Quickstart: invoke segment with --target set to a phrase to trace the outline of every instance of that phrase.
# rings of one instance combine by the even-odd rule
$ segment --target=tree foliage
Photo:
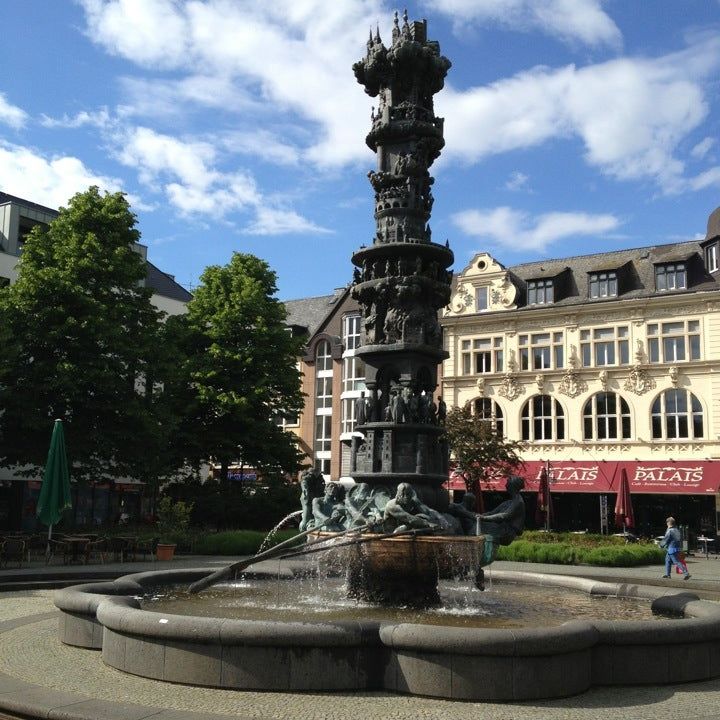
[[[447,415],[445,427],[447,441],[456,465],[456,472],[462,475],[468,490],[474,492],[480,500],[480,483],[496,477],[511,474],[524,464],[519,454],[525,447],[522,442],[508,440],[498,433],[490,421],[472,413],[470,406],[451,408]]]
[[[48,227],[35,226],[24,243],[17,282],[0,292],[0,315],[6,342],[0,360],[0,464],[30,466],[34,471],[45,463],[53,418],[63,418],[72,473],[75,479],[132,473],[137,456],[137,438],[154,432],[152,418],[146,411],[144,393],[138,392],[137,381],[148,373],[149,358],[157,356],[157,334],[162,315],[150,304],[151,291],[144,286],[146,267],[143,257],[132,247],[140,238],[135,217],[122,193],[102,194],[96,186],[74,196]]]
[[[276,275],[265,262],[249,254],[235,253],[226,266],[210,266],[204,272],[179,332],[183,333],[184,357],[181,375],[190,398],[184,438],[193,446],[196,458],[206,460],[213,459],[221,465],[223,481],[227,479],[227,467],[231,462],[240,460],[247,466],[293,470],[297,467],[300,457],[292,434],[284,431],[275,420],[284,413],[299,412],[303,404],[297,360],[301,344],[286,330],[286,308],[276,297]]]

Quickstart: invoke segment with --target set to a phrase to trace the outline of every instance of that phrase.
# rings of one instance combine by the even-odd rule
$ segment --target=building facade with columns
[[[720,230],[720,209],[711,215],[705,240],[686,242],[541,261],[508,267],[486,253],[479,253],[458,275],[453,297],[442,318],[445,347],[450,356],[443,364],[443,396],[449,407],[468,404],[509,439],[526,441],[524,473],[532,511],[541,468],[549,464],[556,528],[600,531],[606,505],[609,531],[614,533],[613,506],[623,470],[627,473],[635,507],[636,531],[649,535],[663,530],[665,517],[671,514],[695,533],[717,533],[720,507],[720,281],[718,261]],[[491,482],[484,489],[498,490]]]

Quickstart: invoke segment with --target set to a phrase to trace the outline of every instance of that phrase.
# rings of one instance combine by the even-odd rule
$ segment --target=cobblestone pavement
[[[377,692],[351,693],[310,693],[302,694],[242,692],[174,685],[128,675],[104,666],[98,652],[64,646],[57,640],[56,620],[41,619],[0,634],[0,672],[62,693],[76,692],[88,697],[161,709],[221,715],[257,720],[340,720],[361,717],[397,720],[561,720],[606,720],[609,715],[637,720],[698,719],[720,718],[720,680],[660,687],[595,688],[581,695],[559,700],[506,704],[480,703],[460,703]],[[0,593],[0,621],[36,616],[52,610],[52,591]],[[117,720],[108,714],[102,720]]]

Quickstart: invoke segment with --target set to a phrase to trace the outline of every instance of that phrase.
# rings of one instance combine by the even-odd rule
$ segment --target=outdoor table
[[[713,538],[709,538],[704,536],[698,536],[697,541],[703,543],[703,550],[706,560],[709,556],[708,543],[716,542]]]
[[[70,556],[71,562],[77,562],[80,557],[85,558],[85,550],[90,540],[88,537],[80,536],[71,536],[69,537],[65,537],[62,542],[66,543],[69,547],[70,551]]]

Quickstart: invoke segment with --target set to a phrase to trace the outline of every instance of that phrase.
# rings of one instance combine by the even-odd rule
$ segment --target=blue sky
[[[395,6],[383,0],[192,0],[6,0],[2,5],[3,41],[0,45],[0,189],[55,208],[91,184],[129,193],[151,261],[192,289],[206,265],[226,263],[234,250],[262,256],[276,272],[282,300],[328,293],[351,279],[350,254],[373,237],[372,194],[366,175],[376,161],[364,142],[372,101],[355,81],[350,65],[364,54],[368,27],[379,22],[381,37],[388,39]],[[450,241],[460,271],[478,251],[488,251],[505,264],[704,237],[707,216],[720,202],[720,2],[714,0],[420,0],[406,5],[411,19],[428,18],[430,36],[452,62],[445,89],[436,98],[436,112],[445,118],[446,149],[433,167],[435,201],[431,223],[435,242]]]

